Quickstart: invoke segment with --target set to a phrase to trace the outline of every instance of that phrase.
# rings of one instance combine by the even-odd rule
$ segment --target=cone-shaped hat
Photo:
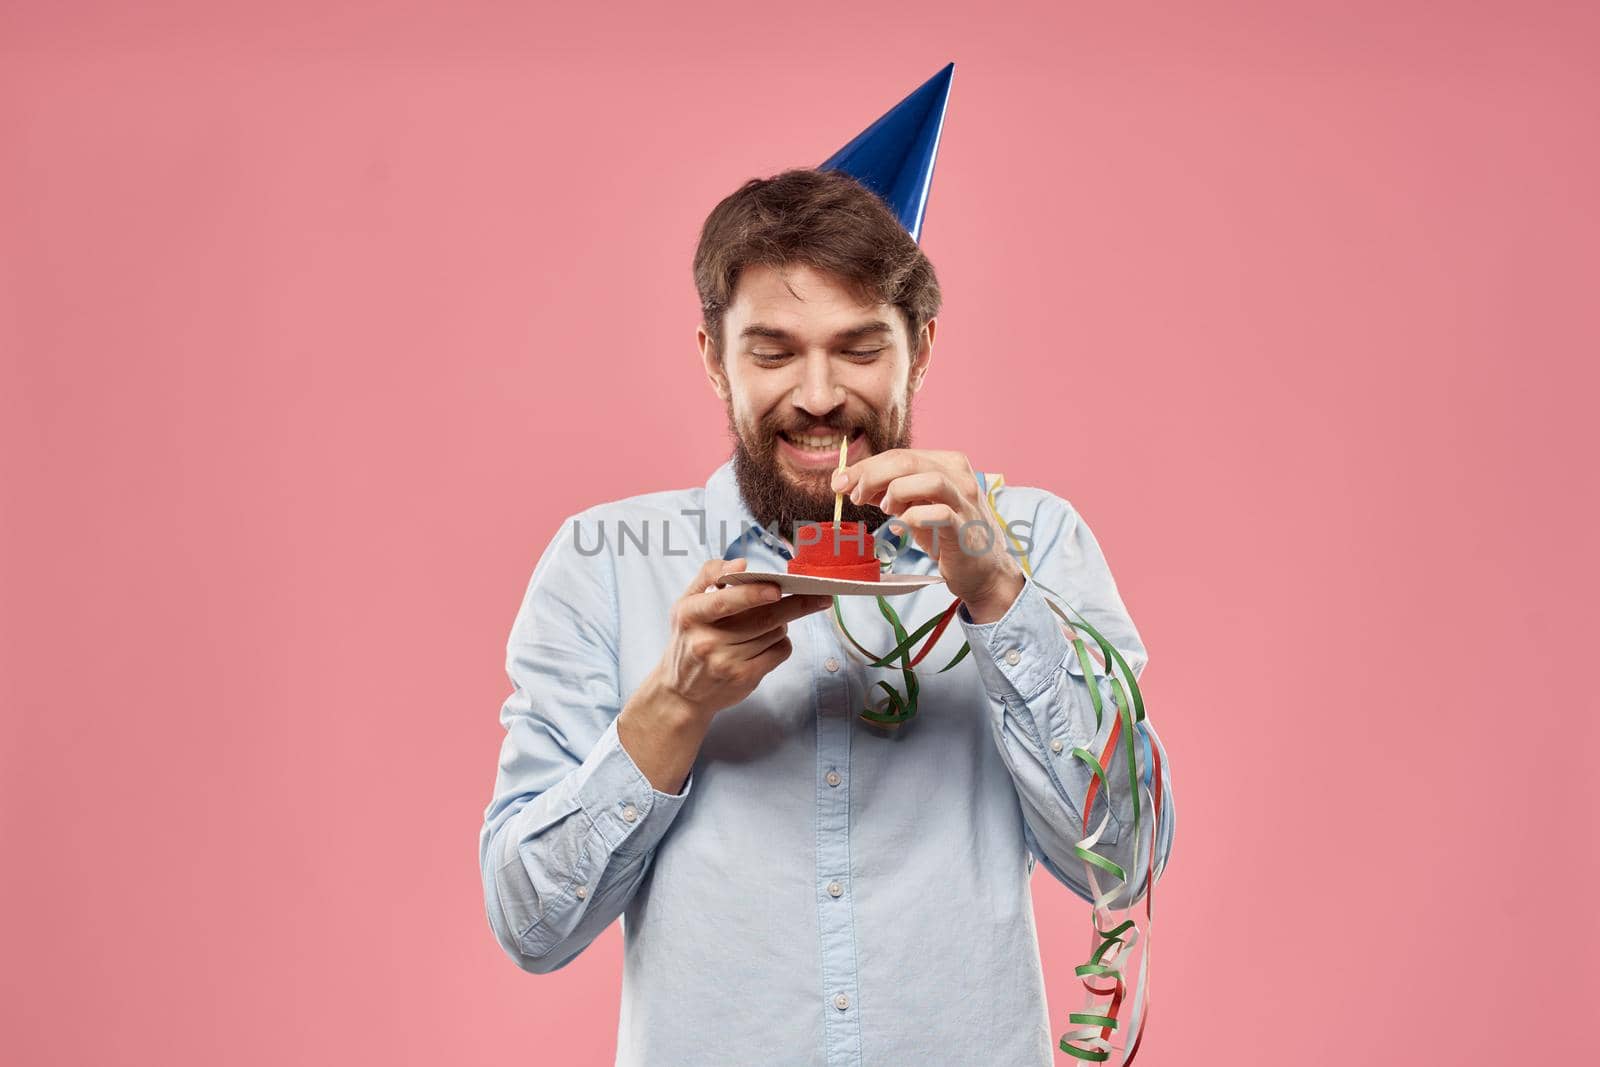
[[[950,90],[953,61],[889,110],[828,159],[819,169],[836,169],[851,175],[884,199],[914,239],[919,240]]]

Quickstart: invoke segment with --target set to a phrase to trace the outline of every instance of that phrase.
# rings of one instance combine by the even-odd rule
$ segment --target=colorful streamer
[[[1114,1030],[1128,1035],[1118,1067],[1133,1065],[1147,1025],[1157,839],[1162,809],[1162,778],[1159,752],[1149,740],[1142,694],[1128,661],[1075,609],[1076,623],[1055,603],[1066,599],[1036,580],[1026,553],[1001,517],[995,498],[1005,479],[997,474],[984,487],[987,504],[1001,530],[1010,538],[1022,567],[1059,618],[1084,674],[1098,733],[1106,712],[1098,681],[1103,676],[1109,680],[1114,718],[1103,752],[1096,754],[1075,745],[1070,754],[1088,767],[1092,776],[1081,806],[1083,835],[1072,848],[1083,865],[1092,898],[1091,935],[1088,960],[1074,969],[1085,990],[1084,1006],[1067,1017],[1076,1028],[1060,1036],[1059,1048],[1077,1060],[1106,1063],[1119,1048],[1111,1041]],[[915,669],[948,628],[961,603],[959,598],[910,633],[884,596],[875,601],[895,636],[896,646],[882,655],[869,651],[845,627],[839,597],[834,597],[832,618],[843,636],[867,661],[868,668],[900,669],[903,691],[881,678],[875,686],[886,694],[858,712],[860,719],[887,727],[898,727],[916,715],[920,687]],[[1132,793],[1133,841],[1137,848],[1144,811],[1149,813],[1152,827],[1148,867],[1141,885],[1146,915],[1142,933],[1132,916],[1117,922],[1107,907],[1129,881],[1128,871],[1093,850],[1109,824],[1112,810],[1109,773],[1121,739]],[[1132,994],[1128,995],[1125,961],[1141,938],[1144,945]],[[1092,831],[1088,825],[1095,794],[1106,791],[1104,814]],[[936,673],[952,669],[971,651],[965,641],[956,655]],[[1103,893],[1096,871],[1114,876],[1117,883]],[[1138,771],[1137,749],[1147,752],[1147,770],[1142,779]],[[1085,631],[1097,647],[1092,652],[1077,630]]]

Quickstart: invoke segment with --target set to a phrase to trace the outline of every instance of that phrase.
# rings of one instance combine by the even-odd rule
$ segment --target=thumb
[[[743,559],[729,561],[719,558],[713,558],[702,564],[684,592],[691,594],[700,593],[711,587],[717,578],[722,574],[733,568],[733,564],[743,564]]]
[[[715,580],[722,575],[744,570],[748,560],[742,557],[730,561],[724,560],[713,561],[714,564],[721,564],[712,569],[706,588],[707,593],[717,588]]]

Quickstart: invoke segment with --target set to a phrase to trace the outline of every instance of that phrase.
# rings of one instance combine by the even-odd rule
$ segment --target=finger
[[[894,477],[914,472],[921,468],[919,462],[920,450],[906,449],[891,449],[873,454],[845,467],[842,472],[835,472],[831,480],[833,491],[850,493],[854,500],[854,490],[864,483],[879,488]]]
[[[949,475],[952,486],[976,481],[963,454],[911,449],[895,449],[859,461],[862,471],[853,479],[854,487],[848,491],[853,502],[858,504],[869,503],[879,497],[889,484],[899,478],[927,472]]]
[[[944,550],[957,545],[962,533],[957,514],[948,505],[941,503],[913,505],[898,516],[912,529],[913,536],[921,548],[937,559]],[[981,533],[977,537],[981,545]]]
[[[793,594],[788,600],[802,602],[795,605],[795,609],[800,616],[832,608],[834,599],[832,595],[816,594]]]
[[[691,622],[712,623],[762,605],[776,603],[781,596],[781,590],[773,582],[753,582],[722,587],[712,586],[702,593],[684,598],[683,616]]]
[[[896,478],[925,471],[943,471],[958,489],[970,483],[976,488],[976,477],[967,456],[959,451],[915,449],[893,449],[868,457],[847,468],[845,478],[834,477],[833,490],[849,492],[854,503],[867,503]]]
[[[730,647],[746,658],[752,658],[764,651],[773,644],[787,636],[787,625],[780,625],[763,631],[746,640],[734,642]]]
[[[735,640],[747,640],[778,625],[782,625],[831,606],[832,598],[827,596],[798,594],[786,597],[780,601],[756,606],[743,612],[725,617],[717,622],[718,627]]]
[[[764,675],[786,660],[793,653],[793,645],[791,639],[785,636],[770,646],[763,652],[749,661],[751,669],[755,670]]]
[[[881,500],[868,498],[861,502],[875,504],[888,514],[900,514],[902,509],[914,505],[932,503],[942,503],[958,510],[964,502],[952,479],[943,471],[924,471],[895,478],[887,484],[881,496]]]
[[[685,590],[685,595],[703,592],[708,585],[712,585],[716,578],[729,571],[743,568],[748,561],[743,558],[730,561],[719,558],[713,558],[701,565],[694,578]]]

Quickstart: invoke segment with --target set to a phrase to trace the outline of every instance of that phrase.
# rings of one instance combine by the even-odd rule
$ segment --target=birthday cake
[[[871,532],[860,522],[815,523],[802,528],[797,535],[795,557],[788,562],[787,573],[818,577],[860,581],[879,581],[881,567],[874,552],[875,541]]]

